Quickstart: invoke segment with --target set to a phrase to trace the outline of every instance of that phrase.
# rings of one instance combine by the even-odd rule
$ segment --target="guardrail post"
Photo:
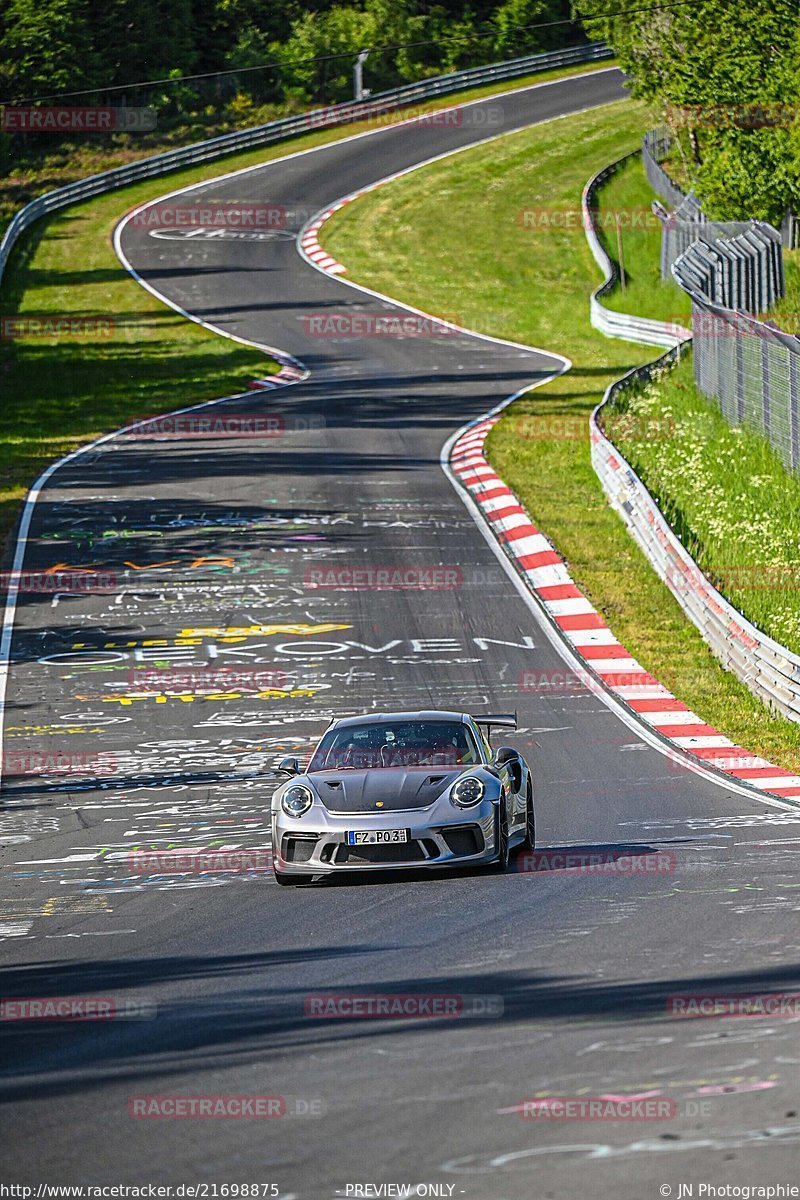
[[[736,423],[740,425],[744,423],[745,413],[744,349],[742,336],[734,335],[735,349],[735,387],[736,409]]]
[[[765,434],[770,441],[772,440],[770,384],[770,358],[771,346],[766,337],[762,336],[760,340],[761,350],[761,381],[762,403],[762,421]]]
[[[792,470],[796,470],[800,462],[800,413],[798,409],[800,402],[798,384],[798,357],[789,351],[789,437],[790,465]]]

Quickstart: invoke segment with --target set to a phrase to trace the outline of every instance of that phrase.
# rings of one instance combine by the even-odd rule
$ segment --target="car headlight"
[[[308,810],[313,802],[313,794],[307,786],[300,784],[293,784],[282,794],[281,805],[283,810],[288,816],[298,817]]]
[[[454,783],[450,794],[452,802],[460,807],[470,807],[478,803],[483,797],[485,793],[485,786],[480,778],[473,776],[467,776]]]

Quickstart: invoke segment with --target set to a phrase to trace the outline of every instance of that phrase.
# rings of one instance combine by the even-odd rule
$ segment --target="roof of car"
[[[357,716],[340,718],[332,722],[332,726],[343,727],[361,724],[368,722],[414,721],[452,721],[463,723],[468,719],[465,713],[459,712],[436,710],[421,710],[419,711],[382,712],[365,713]]]

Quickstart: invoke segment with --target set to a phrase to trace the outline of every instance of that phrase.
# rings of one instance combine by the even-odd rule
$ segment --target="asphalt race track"
[[[684,1019],[667,1016],[670,995],[791,992],[800,984],[798,861],[800,813],[698,778],[649,747],[591,692],[557,685],[565,666],[440,467],[440,449],[457,429],[559,365],[551,356],[466,336],[318,336],[319,316],[370,321],[400,311],[308,266],[291,238],[315,211],[385,175],[488,136],[620,97],[622,77],[612,69],[465,107],[462,123],[393,126],[190,190],[179,202],[283,205],[289,217],[282,233],[259,239],[157,237],[135,220],[121,230],[122,251],[148,286],[224,333],[291,353],[310,370],[304,381],[272,391],[242,391],[205,414],[267,419],[251,437],[126,435],[108,440],[57,469],[34,506],[25,568],[107,571],[115,586],[94,594],[22,595],[15,616],[5,727],[0,992],[4,998],[91,995],[114,1003],[115,1019],[62,1022],[2,1021],[5,1182],[265,1184],[282,1197],[334,1199],[363,1184],[436,1185],[440,1196],[523,1200],[594,1195],[644,1200],[684,1184],[793,1184],[800,1143],[797,1018]],[[173,848],[249,848],[266,862],[274,760],[306,751],[332,712],[425,707],[519,709],[518,745],[534,762],[540,848],[584,847],[614,855],[656,853],[675,869],[625,875],[550,870],[390,876],[281,890],[267,870],[164,873],[147,856]],[[466,996],[457,1017],[318,1019],[306,1013],[318,993]],[[148,1096],[284,1096],[278,1120],[141,1119],[131,1101]],[[535,1096],[660,1098],[659,1119],[573,1121],[521,1118],[520,1101]],[[444,570],[438,587],[346,590],[311,585],[350,568]],[[25,763],[42,750],[87,768],[33,778]],[[490,106],[503,110],[500,128],[479,117]],[[181,676],[218,685],[168,686]]]

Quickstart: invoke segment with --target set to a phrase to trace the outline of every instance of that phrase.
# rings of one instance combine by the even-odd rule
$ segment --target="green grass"
[[[762,318],[768,319],[776,323],[788,333],[800,336],[800,249],[783,251],[786,294],[767,314],[762,314]]]
[[[672,280],[662,281],[660,271],[661,225],[650,209],[654,195],[645,175],[641,158],[637,157],[627,161],[603,186],[598,195],[600,235],[609,256],[619,265],[620,256],[615,227],[618,221],[625,277],[624,288],[620,283],[601,299],[608,309],[660,320],[690,325],[691,307],[687,294]]]
[[[649,386],[629,391],[604,423],[608,433],[643,480],[686,547],[715,585],[758,627],[794,651],[800,651],[800,479],[789,474],[766,440],[754,431],[730,428],[718,408],[701,395],[694,383],[690,358]],[[661,437],[640,436],[658,424],[667,432]]]
[[[365,196],[343,209],[323,230],[323,245],[349,268],[350,277],[428,311],[457,314],[467,326],[570,355],[573,371],[519,399],[492,431],[488,444],[489,459],[566,559],[575,578],[632,654],[690,707],[737,742],[792,769],[800,769],[800,727],[771,714],[740,682],[722,669],[608,505],[590,462],[587,418],[608,384],[630,367],[653,358],[652,350],[605,338],[588,324],[588,297],[599,276],[580,226],[525,228],[519,213],[535,206],[578,208],[583,185],[592,174],[637,145],[648,118],[644,106],[627,101],[531,128],[416,171]],[[540,436],[547,427],[583,431],[580,437]],[[525,436],[538,420],[538,437]]]
[[[34,338],[0,343],[0,546],[6,540],[28,487],[50,461],[137,416],[167,411],[242,390],[254,376],[261,376],[276,368],[263,354],[231,342],[182,318],[142,289],[122,268],[111,246],[111,233],[120,215],[136,205],[179,187],[345,137],[369,127],[365,122],[338,128],[329,128],[266,148],[227,157],[113,192],[39,222],[18,242],[3,279],[2,314],[110,316],[116,322],[110,338]],[[526,79],[448,96],[413,110],[433,110],[453,103],[610,65],[604,62],[597,66],[545,72]],[[115,165],[106,149],[101,162],[81,158],[84,171]],[[45,185],[52,187],[65,182],[54,168]]]

